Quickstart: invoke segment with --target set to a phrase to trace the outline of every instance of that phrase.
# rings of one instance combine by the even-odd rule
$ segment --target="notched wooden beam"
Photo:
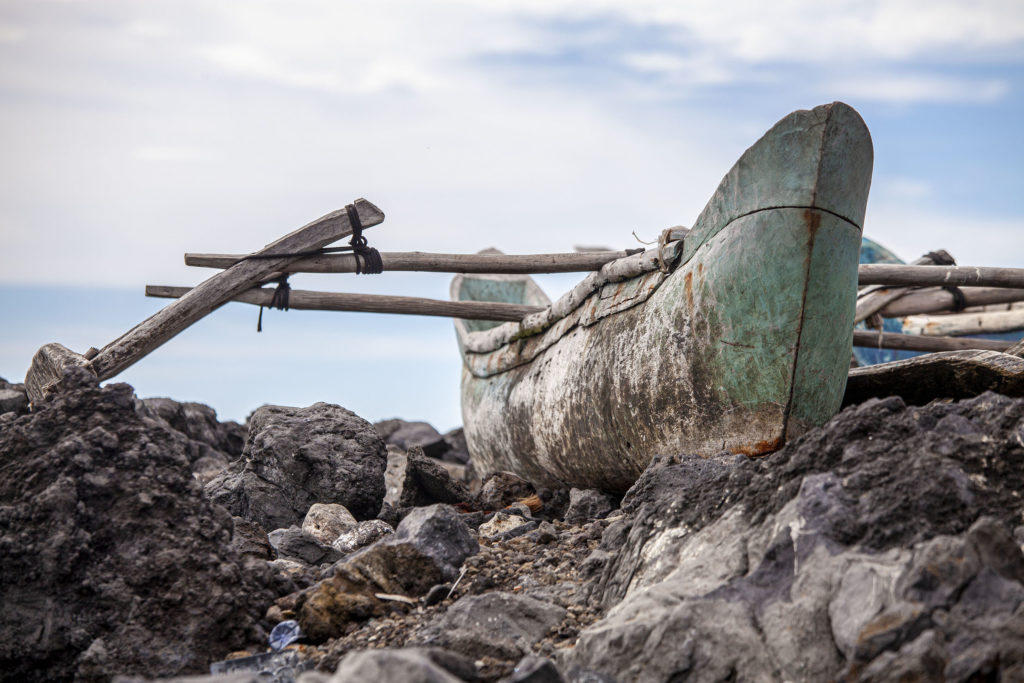
[[[38,349],[33,358],[25,382],[26,390],[30,401],[34,406],[61,388],[67,370],[74,367],[82,367],[94,376],[98,385],[99,380],[90,362],[86,357],[71,350],[58,343],[49,343]]]

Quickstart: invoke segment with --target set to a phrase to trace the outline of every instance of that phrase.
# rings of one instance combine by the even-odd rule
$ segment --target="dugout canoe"
[[[540,484],[627,490],[653,456],[684,453],[760,455],[778,449],[785,441],[827,421],[840,408],[850,360],[859,248],[873,161],[871,138],[861,117],[849,106],[839,102],[789,114],[750,147],[730,170],[684,239],[609,263],[552,305],[530,278],[519,276],[457,275],[451,285],[452,299],[500,301],[549,306],[518,323],[454,322],[463,362],[461,395],[465,435],[477,471],[509,470]]]

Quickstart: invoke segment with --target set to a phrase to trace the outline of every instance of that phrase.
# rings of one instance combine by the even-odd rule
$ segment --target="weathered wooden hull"
[[[866,127],[853,109],[839,103],[789,115],[745,153],[728,174],[690,232],[670,273],[652,272],[597,289],[577,310],[542,330],[522,329],[516,340],[483,354],[463,343],[462,409],[468,446],[478,471],[510,470],[535,481],[623,491],[633,483],[654,455],[682,453],[713,454],[723,451],[753,455],[774,451],[787,439],[829,419],[840,407],[848,369],[863,213],[870,181],[872,150]],[[456,296],[467,275],[452,285]]]
[[[1014,397],[1024,397],[1024,358],[995,351],[970,350],[933,353],[851,370],[842,405],[854,405],[869,399],[899,396],[908,404],[923,405],[935,399],[960,399],[974,397],[986,391],[992,391]]]

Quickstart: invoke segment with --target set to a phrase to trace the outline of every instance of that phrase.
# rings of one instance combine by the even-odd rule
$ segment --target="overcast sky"
[[[773,2],[601,0],[292,2],[0,0],[0,376],[20,380],[36,347],[57,340],[79,350],[103,345],[164,303],[142,298],[144,284],[194,284],[210,274],[182,266],[184,251],[248,252],[361,195],[378,204],[388,218],[367,235],[380,250],[475,251],[492,245],[508,252],[564,251],[579,243],[634,247],[633,231],[648,240],[670,225],[691,223],[737,156],[777,120],[792,110],[841,99],[860,110],[874,136],[876,166],[865,232],[907,259],[944,247],[963,264],[1024,266],[1024,77],[1024,2],[1004,1]],[[239,419],[262,403],[338,402],[373,420],[394,415],[427,419],[443,430],[458,424],[458,358],[450,322],[356,314],[268,313],[263,336],[254,335],[255,309],[234,303],[123,374],[141,393],[208,402],[224,416]],[[293,277],[296,287],[447,297],[447,278],[425,275]],[[578,278],[550,277],[542,283],[554,297]]]

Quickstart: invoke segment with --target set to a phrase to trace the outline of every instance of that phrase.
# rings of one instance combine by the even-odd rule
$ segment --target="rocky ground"
[[[666,455],[656,460],[623,498],[596,491],[538,489],[509,473],[474,473],[459,430],[441,435],[428,424],[391,420],[373,425],[341,407],[322,403],[303,408],[264,406],[243,425],[219,421],[206,405],[136,398],[128,385],[91,386],[85,377],[68,376],[69,389],[29,411],[22,386],[0,381],[0,680],[259,681],[260,667],[283,681],[791,681],[1024,680],[1024,401],[991,394],[967,400],[908,407],[895,398],[849,407],[827,424],[766,457]],[[302,638],[268,655],[272,628],[296,621]]]

